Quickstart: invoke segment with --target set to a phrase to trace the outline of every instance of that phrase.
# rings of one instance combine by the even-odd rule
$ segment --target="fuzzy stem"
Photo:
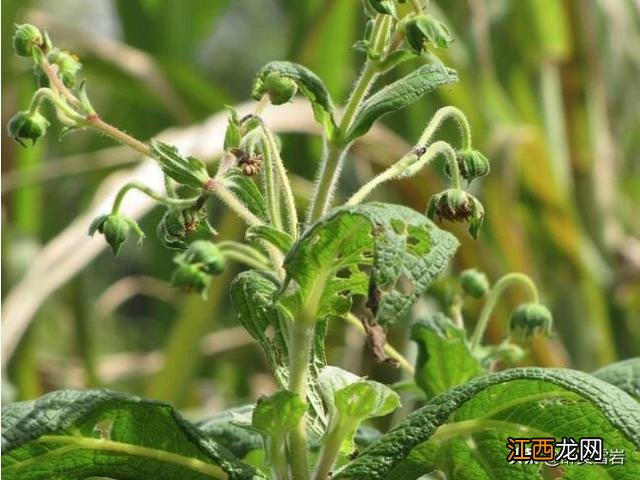
[[[217,243],[218,248],[223,252],[225,256],[258,269],[268,269],[269,264],[268,258],[250,246],[239,242],[228,240],[230,241],[224,241]]]
[[[122,202],[127,192],[134,189],[163,204],[174,207],[185,208],[192,206],[196,203],[197,197],[184,199],[168,197],[157,193],[150,188],[137,182],[131,182],[123,186],[118,192],[115,197],[112,209],[112,213],[119,213]]]
[[[152,157],[150,146],[138,140],[115,127],[105,122],[96,114],[93,114],[86,117],[87,126],[89,126],[126,145],[148,157]]]
[[[462,149],[466,150],[471,148],[472,141],[470,125],[464,113],[458,108],[451,106],[447,106],[442,108],[441,108],[435,113],[420,137],[418,141],[418,145],[427,145],[432,136],[435,134],[445,120],[451,118],[456,122],[462,137]]]
[[[263,222],[250,211],[220,182],[211,178],[205,186],[205,190],[206,194],[215,196],[220,200],[250,226],[259,225],[263,225]]]
[[[334,429],[327,437],[324,443],[313,480],[326,480],[329,476],[336,460],[340,452],[341,445],[349,431],[348,425],[342,425],[339,421]]]
[[[470,340],[471,349],[475,350],[478,346],[483,336],[488,324],[491,314],[494,309],[498,299],[507,287],[519,283],[526,287],[531,297],[532,301],[537,303],[539,299],[537,288],[533,281],[525,274],[517,272],[513,272],[505,275],[498,280],[489,292],[487,299],[482,309],[477,323]]]
[[[79,109],[83,109],[82,103],[64,84],[57,74],[53,66],[48,61],[44,52],[42,52],[38,64],[49,80],[53,89],[57,90],[70,104]]]
[[[274,477],[274,480],[287,480],[288,476],[285,449],[286,445],[284,435],[273,435],[269,453],[269,459]]]
[[[68,117],[76,123],[83,123],[86,119],[70,107],[63,98],[62,98],[53,90],[49,88],[40,88],[34,93],[29,109],[29,114],[32,115],[37,112],[41,104],[45,100],[49,100],[56,108],[60,110]]]
[[[280,213],[278,209],[278,200],[276,196],[276,189],[280,182],[274,179],[274,169],[273,152],[265,136],[262,140],[262,149],[264,160],[263,164],[264,182],[266,198],[267,208],[273,227],[278,230],[282,230],[282,223]]]

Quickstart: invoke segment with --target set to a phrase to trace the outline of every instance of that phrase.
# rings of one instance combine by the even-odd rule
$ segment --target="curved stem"
[[[409,360],[405,357],[391,345],[386,342],[383,348],[385,353],[390,357],[396,360],[401,368],[409,375],[413,377],[415,373],[415,369]],[[351,312],[345,316],[340,318],[344,319],[348,323],[364,334],[365,330],[360,320],[353,314]]]
[[[462,149],[467,149],[471,148],[472,141],[470,125],[464,113],[458,108],[451,106],[447,106],[442,108],[441,108],[435,113],[418,140],[418,145],[426,145],[441,126],[444,121],[450,118],[456,121],[462,137]]]
[[[334,429],[327,437],[324,443],[313,480],[326,480],[329,476],[335,462],[338,457],[342,443],[349,431],[348,428],[339,422]]]
[[[56,108],[60,110],[68,117],[76,123],[84,122],[85,118],[70,107],[56,92],[49,88],[40,88],[34,93],[29,109],[29,114],[32,115],[37,111],[44,100],[49,100]]]
[[[269,260],[262,254],[250,246],[234,241],[229,240],[217,243],[217,245],[223,254],[229,258],[252,267],[260,269],[269,269]]]
[[[206,194],[215,196],[219,199],[250,226],[259,225],[263,225],[263,222],[244,206],[222,183],[214,179],[211,179],[206,186],[205,192]]]
[[[77,108],[82,109],[83,107],[82,103],[64,84],[57,74],[53,66],[48,61],[44,52],[41,53],[38,64],[49,80],[52,87],[56,90],[72,105]]]
[[[199,197],[187,198],[187,199],[167,197],[156,192],[144,185],[137,182],[131,182],[123,186],[118,192],[115,197],[112,209],[112,213],[118,213],[122,202],[127,192],[134,189],[139,191],[151,198],[161,203],[171,207],[186,208],[195,204],[198,198]]]
[[[532,280],[525,274],[517,272],[513,272],[505,275],[498,280],[492,288],[482,309],[476,326],[470,340],[471,349],[475,350],[479,344],[487,327],[491,314],[494,309],[498,299],[507,287],[519,283],[526,287],[531,297],[532,301],[537,303],[539,299],[537,288]]]
[[[420,0],[411,0],[411,5],[416,15],[418,15],[422,13],[422,6],[420,2]]]

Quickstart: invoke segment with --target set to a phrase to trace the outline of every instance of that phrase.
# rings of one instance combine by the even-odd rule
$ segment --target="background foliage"
[[[523,271],[535,279],[555,318],[556,338],[536,341],[524,364],[574,367],[589,371],[617,359],[640,355],[640,223],[636,206],[640,200],[640,110],[636,96],[640,78],[640,4],[633,0],[460,0],[431,2],[431,8],[451,29],[456,40],[443,56],[460,73],[460,82],[383,121],[387,127],[411,144],[438,106],[452,104],[465,110],[474,129],[475,145],[492,159],[492,174],[474,186],[488,213],[479,241],[470,239],[463,228],[452,228],[462,243],[451,273],[473,266],[485,270],[493,280],[509,271]],[[49,29],[56,42],[81,56],[95,106],[104,118],[143,139],[171,127],[182,128],[202,121],[228,104],[246,101],[254,73],[269,60],[287,59],[302,63],[321,75],[335,99],[344,99],[363,57],[347,47],[362,36],[362,8],[358,1],[228,0],[10,0],[2,2],[2,123],[28,101],[35,87],[30,70],[10,53],[12,24],[27,21]],[[101,385],[174,402],[178,407],[218,409],[251,401],[276,388],[262,353],[237,326],[226,288],[237,267],[214,279],[208,301],[171,290],[165,283],[172,269],[171,255],[151,238],[140,251],[128,244],[116,260],[106,250],[50,296],[35,315],[12,358],[3,364],[3,401],[32,398],[52,389]],[[23,149],[2,135],[2,294],[4,298],[31,267],[36,254],[90,204],[107,174],[131,168],[133,160],[105,139],[79,132],[60,143],[51,135],[35,148]],[[336,324],[327,343],[329,362],[390,382],[401,378],[398,370],[374,364],[359,332]],[[404,153],[395,146],[367,141],[352,150],[341,192],[346,195],[371,174]],[[308,135],[283,134],[285,160],[303,196],[319,161],[320,141]],[[443,180],[432,170],[409,181],[389,184],[376,198],[401,201],[422,212],[430,195],[442,189]],[[498,311],[488,333],[493,340],[501,339],[509,310],[522,299],[519,291],[509,291],[508,304]],[[452,294],[446,279],[436,284],[414,317],[429,313]],[[240,238],[243,230],[236,220],[214,208],[213,222],[223,238]],[[413,356],[408,319],[391,334],[392,344]],[[159,209],[147,215],[140,224],[150,234],[161,213]]]

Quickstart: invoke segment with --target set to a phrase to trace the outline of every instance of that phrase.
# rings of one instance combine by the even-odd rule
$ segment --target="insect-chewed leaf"
[[[413,323],[411,337],[418,345],[418,354],[415,378],[416,382],[428,397],[432,397],[464,383],[471,379],[485,372],[479,361],[472,355],[463,329],[458,327],[449,319],[438,311],[423,320]]]
[[[284,61],[276,61],[266,64],[258,73],[253,83],[252,97],[258,101],[264,94],[268,94],[269,82],[267,80],[277,79],[293,81],[300,91],[311,103],[316,121],[321,124],[328,137],[332,137],[336,129],[333,104],[330,96],[323,82],[317,75],[307,68],[295,63]]]
[[[281,388],[287,388],[289,375],[288,367],[289,359],[288,340],[291,319],[286,311],[276,303],[276,296],[281,288],[278,280],[266,272],[251,270],[240,273],[232,282],[230,290],[232,303],[240,321],[252,337],[256,339],[262,347],[273,370],[277,381]],[[323,403],[317,388],[316,380],[320,369],[326,364],[324,348],[324,339],[326,332],[326,322],[322,321],[316,325],[315,342],[312,361],[309,367],[308,398],[311,410],[309,414],[310,425],[318,434],[322,433],[327,422]]]
[[[413,480],[433,470],[440,470],[449,478],[467,478],[480,479],[507,478],[512,479],[541,478],[542,463],[511,463],[507,461],[509,438],[554,438],[559,442],[563,437],[575,439],[594,437],[602,438],[604,449],[622,449],[625,453],[624,465],[609,463],[574,463],[557,467],[566,475],[561,478],[608,478],[616,480],[640,478],[640,405],[624,392],[586,373],[563,369],[520,368],[484,376],[431,399],[424,407],[412,414],[363,452],[360,457],[337,472],[333,479],[366,480],[388,479]]]
[[[224,447],[204,435],[167,404],[107,390],[76,391],[64,390],[49,394],[35,401],[17,403],[3,408],[2,417],[2,468],[4,476],[17,480],[38,480],[46,478],[82,479],[92,477],[171,480],[187,478],[192,479],[253,479],[264,478],[255,470],[239,461]]]
[[[640,401],[640,357],[637,357],[604,366],[593,373],[594,376],[623,390],[633,397]]]
[[[240,169],[234,167],[229,169],[222,177],[222,181],[249,210],[260,219],[267,219],[266,203],[263,196],[258,187],[251,179],[242,173]]]
[[[450,234],[440,229],[423,215],[405,206],[380,203],[367,203],[354,206],[340,207],[319,220],[295,244],[285,260],[289,295],[282,303],[293,312],[311,308],[316,319],[323,319],[330,315],[343,315],[351,309],[351,298],[355,295],[368,296],[368,305],[375,317],[375,322],[385,327],[407,314],[417,299],[442,272],[458,246],[457,240]],[[317,302],[312,305],[301,305],[302,300]]]
[[[456,71],[438,64],[432,63],[423,66],[405,77],[383,88],[364,102],[358,112],[346,136],[346,140],[352,140],[366,134],[377,119],[385,115],[408,106],[415,102],[429,92],[440,86],[456,82],[458,78]]]

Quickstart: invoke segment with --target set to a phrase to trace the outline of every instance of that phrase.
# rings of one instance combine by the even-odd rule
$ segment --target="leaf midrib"
[[[46,457],[62,455],[71,451],[84,449],[120,453],[155,460],[161,462],[174,464],[220,480],[227,480],[228,476],[219,466],[194,458],[190,458],[174,453],[147,447],[104,439],[89,438],[67,435],[43,435],[36,442],[41,443],[54,443],[61,444],[66,446],[26,460],[17,462],[4,468],[9,470],[23,468]]]

